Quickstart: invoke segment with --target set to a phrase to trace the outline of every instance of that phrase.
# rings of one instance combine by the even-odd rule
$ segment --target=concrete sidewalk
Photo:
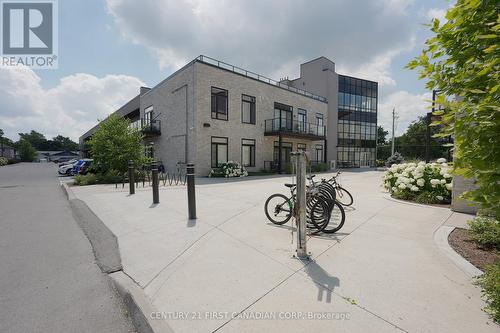
[[[263,211],[264,200],[272,193],[288,191],[282,184],[291,181],[291,176],[239,181],[203,180],[203,185],[197,185],[198,221],[187,221],[186,187],[161,187],[160,205],[152,205],[151,189],[140,189],[131,197],[125,189],[108,186],[73,187],[74,193],[96,213],[118,238],[124,272],[140,286],[159,313],[151,317],[162,317],[175,332],[247,332],[278,331],[298,332],[306,330],[317,332],[498,332],[499,328],[480,310],[484,305],[480,298],[480,291],[458,267],[440,252],[433,239],[433,233],[443,224],[463,223],[466,218],[447,209],[408,204],[389,200],[380,187],[382,172],[369,171],[365,172],[345,172],[342,176],[345,187],[351,190],[355,200],[354,207],[346,209],[346,223],[338,234],[309,238],[308,250],[312,252],[313,261],[305,262],[292,258],[296,246],[290,223],[279,227],[268,222]],[[310,311],[321,318],[310,319]]]

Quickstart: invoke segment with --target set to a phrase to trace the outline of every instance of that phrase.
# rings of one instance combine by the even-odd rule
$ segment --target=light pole
[[[430,127],[432,120],[432,116],[435,111],[436,98],[437,94],[441,90],[433,90],[432,93],[432,111],[427,113],[426,118],[426,130],[425,151],[425,157],[426,163],[430,163],[430,146],[431,132]]]

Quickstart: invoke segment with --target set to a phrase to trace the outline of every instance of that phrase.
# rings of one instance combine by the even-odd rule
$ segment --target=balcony
[[[287,120],[279,118],[265,120],[265,130],[264,134],[267,136],[280,135],[291,137],[303,138],[313,140],[324,140],[326,137],[326,127],[310,123],[304,122]]]
[[[161,135],[161,121],[159,120],[153,120],[141,118],[141,130],[143,134],[147,137],[157,136]]]

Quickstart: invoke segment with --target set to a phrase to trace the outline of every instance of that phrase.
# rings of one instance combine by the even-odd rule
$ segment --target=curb
[[[118,292],[123,299],[126,307],[138,332],[143,333],[172,333],[174,332],[170,326],[163,320],[153,320],[152,314],[158,313],[153,307],[145,295],[142,289],[128,276],[123,271],[119,271],[109,274],[109,275]]]
[[[393,198],[393,197],[387,194],[386,194],[382,197],[385,199],[389,201],[391,201],[403,204],[409,205],[426,208],[433,208],[440,209],[451,210],[450,207],[444,207],[429,205],[416,203],[402,200]]]
[[[471,278],[478,276],[483,274],[483,272],[474,266],[451,248],[448,242],[448,237],[451,232],[456,228],[452,226],[442,226],[438,228],[434,234],[434,240],[436,244],[444,255],[448,257],[454,264]]]
[[[153,320],[152,314],[157,312],[153,307],[142,289],[127,275],[123,272],[121,262],[117,239],[116,237],[90,208],[81,200],[77,198],[71,188],[65,183],[61,183],[61,187],[69,202],[74,217],[80,227],[90,242],[97,264],[103,273],[107,274],[114,287],[122,299],[135,328],[138,333],[169,333],[173,332],[166,322],[161,320]]]

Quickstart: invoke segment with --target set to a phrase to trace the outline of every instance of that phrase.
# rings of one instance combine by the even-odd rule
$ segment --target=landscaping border
[[[443,254],[449,258],[456,265],[471,278],[484,274],[482,271],[473,265],[459,254],[449,245],[448,241],[448,237],[450,234],[456,227],[452,226],[441,226],[435,231],[434,236],[434,240],[436,244]]]

